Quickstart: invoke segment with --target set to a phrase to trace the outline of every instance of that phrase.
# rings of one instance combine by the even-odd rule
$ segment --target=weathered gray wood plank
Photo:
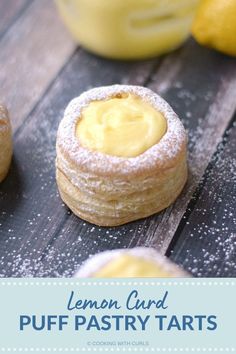
[[[234,95],[236,76],[235,61],[198,46],[192,41],[176,52],[160,60],[132,63],[110,61],[92,56],[79,49],[64,68],[64,64],[73,53],[75,46],[58,18],[52,3],[44,0],[33,3],[3,37],[0,43],[4,45],[4,52],[0,54],[0,94],[9,106],[12,113],[13,125],[16,130],[15,141],[15,157],[9,177],[0,187],[0,276],[50,275],[54,276],[71,275],[76,267],[91,254],[107,249],[140,245],[152,246],[164,253],[173,237],[188,203],[235,109]],[[84,222],[73,215],[62,205],[57,192],[54,173],[55,145],[56,130],[64,108],[70,99],[90,87],[119,82],[144,85],[146,84],[167,99],[183,120],[190,133],[190,178],[183,194],[172,207],[158,215],[117,228],[100,228]]]
[[[2,0],[0,3],[0,38],[6,30],[10,27],[17,18],[26,8],[29,4],[31,0]]]
[[[163,90],[163,84],[161,87],[162,95],[170,101],[173,90],[177,93],[173,103],[181,118],[185,116],[184,121],[185,125],[189,130],[189,177],[188,182],[181,196],[172,207],[168,208],[162,217],[162,220],[150,230],[152,235],[150,242],[163,253],[166,251],[182,217],[186,209],[188,203],[201,178],[227,127],[233,115],[236,108],[236,65],[235,60],[215,54],[215,61],[211,60],[212,53],[206,50],[205,53],[206,57],[200,55],[191,59],[191,65],[194,67],[199,65],[200,71],[196,76],[192,75],[190,70],[188,73],[188,67],[179,72],[180,81],[172,81],[173,86],[177,87],[177,91],[173,87],[168,93]],[[154,81],[151,87],[158,92],[158,84]],[[184,82],[185,76],[190,83]],[[221,66],[224,61],[224,68]],[[179,63],[174,64],[178,67]]]
[[[74,51],[76,46],[60,20],[53,1],[41,0],[30,3],[30,5],[0,40],[1,51],[0,52],[0,100],[8,106],[11,116],[14,130],[18,128],[26,117],[30,112],[57,74],[62,68]]]
[[[214,157],[211,162],[195,196],[188,206],[187,212],[182,220],[170,252],[172,259],[182,265],[196,276],[210,277],[215,276],[236,277],[236,217],[235,219],[236,202],[236,123],[234,118],[234,123],[227,132]]]
[[[48,93],[17,132],[15,136],[15,149],[14,162],[9,175],[5,182],[0,185],[0,272],[1,276],[47,275],[56,275],[55,266],[45,269],[43,262],[45,255],[48,261],[52,254],[51,245],[54,241],[54,237],[60,237],[63,224],[69,216],[67,210],[62,204],[57,192],[54,167],[55,155],[55,142],[57,126],[62,117],[63,111],[69,100],[90,87],[119,82],[132,75],[136,78],[141,68],[145,65],[148,72],[152,70],[155,61],[140,62],[136,63],[114,62],[97,58],[82,51],[78,50],[53,85]],[[81,226],[83,222],[77,220]],[[143,80],[147,79],[145,73]]]
[[[96,58],[82,51],[74,56],[72,61],[55,83],[48,95],[32,115],[27,123],[18,134],[17,141],[18,148],[27,152],[23,162],[20,152],[18,157],[21,162],[21,166],[32,166],[31,173],[27,172],[23,190],[26,197],[25,206],[14,212],[14,219],[19,218],[18,232],[22,235],[20,246],[13,241],[11,245],[7,244],[8,255],[4,254],[1,264],[5,274],[16,275],[71,275],[76,267],[91,254],[107,249],[140,245],[153,246],[164,251],[172,238],[190,197],[200,178],[210,158],[205,154],[212,155],[227,123],[231,118],[233,109],[232,92],[235,88],[235,61],[199,47],[190,41],[187,46],[164,60],[150,86],[157,91],[160,86],[164,97],[172,104],[183,120],[190,133],[190,164],[194,178],[190,178],[189,184],[182,196],[177,202],[179,206],[175,206],[158,215],[117,228],[99,228],[78,219],[62,206],[56,192],[53,163],[55,155],[54,147],[56,127],[62,113],[62,109],[69,99],[89,87],[117,82],[127,82],[132,83],[132,77],[136,79],[142,63],[133,64],[112,62]],[[24,229],[27,225],[21,220],[27,211],[31,225],[25,236]],[[161,237],[169,222],[170,235],[164,234],[168,242],[163,244]],[[164,67],[169,67],[170,57],[173,61],[174,74],[168,69],[163,75]],[[0,248],[4,248],[8,236],[1,241]],[[152,60],[147,66],[151,72],[154,64]],[[32,152],[32,147],[37,144],[36,150]],[[144,81],[150,75],[144,74]],[[201,160],[198,153],[201,146]],[[10,218],[6,217],[3,221],[8,222]],[[160,71],[162,79],[157,77]],[[131,68],[133,76],[129,76]],[[215,76],[215,72],[221,73]],[[43,186],[43,192],[39,189]]]
[[[183,120],[189,131],[190,171],[190,177],[187,185],[181,196],[174,205],[158,215],[117,228],[99,228],[80,221],[73,215],[68,219],[58,235],[56,235],[50,249],[53,256],[53,261],[59,274],[71,274],[74,268],[91,254],[107,249],[111,249],[119,247],[133,247],[139,245],[152,246],[164,253],[173,237],[189,201],[211,157],[215,150],[228,123],[231,118],[235,108],[236,70],[235,61],[203,48],[198,47],[191,41],[183,50],[171,55],[173,62],[173,68],[169,71],[170,56],[161,64],[168,69],[165,76],[161,65],[150,87],[157,91],[160,86],[162,94],[173,106]],[[45,256],[44,267],[49,270],[52,265],[52,261],[49,255],[49,260]],[[161,79],[157,78],[160,71]]]

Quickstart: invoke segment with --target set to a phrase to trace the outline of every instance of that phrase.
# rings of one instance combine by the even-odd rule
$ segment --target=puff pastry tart
[[[63,200],[76,215],[92,223],[102,226],[112,226],[119,225],[154,214],[167,207],[174,202],[184,186],[187,176],[186,151],[186,134],[183,126],[179,119],[170,106],[159,96],[147,88],[136,86],[114,85],[89,90],[71,101],[66,109],[58,130],[57,145],[56,176],[60,194]]]
[[[176,265],[153,249],[151,248],[146,248],[138,247],[140,248],[127,249],[125,250],[119,249],[111,251],[106,251],[92,257],[87,261],[84,264],[74,276],[78,278],[91,277],[99,278],[140,277],[155,277],[159,278],[180,277],[188,277],[189,275]]]
[[[7,110],[4,106],[0,104],[0,182],[6,177],[10,165],[12,154],[12,136],[11,127],[8,115],[8,111]]]

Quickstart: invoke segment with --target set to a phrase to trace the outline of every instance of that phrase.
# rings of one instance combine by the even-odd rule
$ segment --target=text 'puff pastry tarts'
[[[123,277],[127,278],[150,277],[164,278],[179,277],[189,277],[190,275],[179,267],[179,266],[173,263],[167,258],[151,248],[138,247],[131,249],[117,249],[115,250],[102,252],[93,256],[88,260],[84,264],[74,276],[78,278],[85,278],[89,277],[94,278],[119,278]]]
[[[179,119],[170,106],[159,96],[147,88],[136,86],[114,85],[89,90],[71,101],[66,109],[58,130],[57,145],[56,176],[60,194],[63,200],[76,215],[92,223],[102,226],[116,226],[154,214],[169,206],[179,195],[186,181],[187,175],[186,150],[186,134],[183,126]]]
[[[9,118],[7,109],[2,105],[0,103],[0,181],[1,183],[6,176],[8,172],[10,166],[12,155],[12,132]]]

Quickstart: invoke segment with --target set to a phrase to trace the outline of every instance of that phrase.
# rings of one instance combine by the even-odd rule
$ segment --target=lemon
[[[236,56],[236,0],[201,0],[194,22],[193,21],[192,33],[196,40],[201,44],[220,51],[224,53],[229,55]]]

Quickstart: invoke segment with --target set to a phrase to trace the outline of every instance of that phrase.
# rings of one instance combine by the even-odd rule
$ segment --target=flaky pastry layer
[[[7,110],[4,106],[0,104],[0,183],[5,178],[8,172],[11,161],[12,153],[12,136],[11,127],[8,115],[8,111]]]
[[[177,197],[185,184],[187,176],[186,151],[186,135],[181,122],[171,108],[162,98],[146,88],[135,86],[116,85],[112,86],[93,89],[72,100],[66,109],[64,117],[59,126],[57,140],[56,176],[60,194],[63,200],[76,215],[92,223],[103,226],[116,226],[151,215],[169,206]],[[81,115],[81,110],[92,101],[111,98],[126,93],[131,93],[139,96],[151,104],[164,115],[167,121],[167,131],[161,140],[142,154],[136,157],[130,158],[116,157],[89,150],[81,146],[79,140],[75,135],[76,126]]]

